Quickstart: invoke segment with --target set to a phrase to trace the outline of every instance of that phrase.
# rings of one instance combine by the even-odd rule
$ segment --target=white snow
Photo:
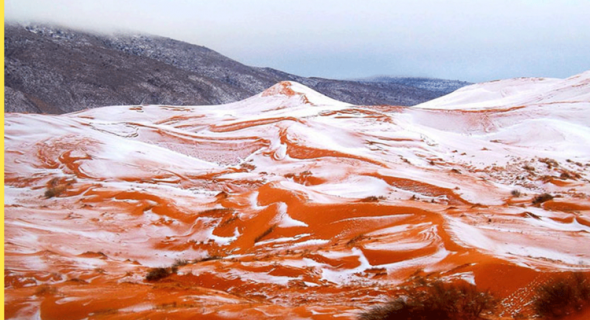
[[[129,106],[94,109],[61,116],[8,114],[5,119],[5,198],[10,270],[50,270],[55,263],[67,263],[87,270],[113,262],[73,256],[88,250],[120,251],[145,265],[158,266],[185,255],[202,256],[208,253],[191,249],[177,251],[166,248],[154,249],[154,243],[206,242],[210,240],[222,247],[235,245],[248,229],[240,225],[264,210],[274,214],[267,223],[288,229],[289,236],[257,242],[247,256],[276,250],[313,248],[333,243],[334,239],[320,239],[306,222],[296,219],[306,205],[347,204],[354,206],[366,197],[379,197],[379,203],[369,205],[377,210],[382,206],[414,206],[406,200],[416,195],[415,206],[445,218],[442,226],[457,244],[526,266],[550,265],[564,268],[590,264],[590,250],[580,244],[588,240],[587,213],[552,212],[539,207],[531,207],[527,197],[525,209],[506,202],[514,188],[530,195],[550,191],[567,197],[589,193],[587,164],[590,160],[590,71],[567,79],[523,78],[476,84],[413,108],[390,109],[352,106],[326,97],[295,82],[279,84],[267,92],[239,102],[216,106],[142,106],[141,114]],[[380,225],[384,228],[364,233],[375,240],[361,243],[368,250],[414,251],[429,248],[428,254],[399,262],[373,266],[360,248],[339,248],[318,252],[329,259],[358,258],[358,268],[335,267],[306,258],[282,260],[283,265],[318,269],[323,280],[343,284],[365,279],[356,275],[374,267],[385,268],[390,275],[396,271],[424,268],[426,272],[442,270],[451,252],[440,239],[441,226],[409,211],[401,213],[341,218],[337,221],[361,226]],[[135,192],[160,198],[181,211],[186,221],[148,209],[135,216],[120,208],[164,205],[160,201],[106,198],[101,209],[80,209],[84,199],[97,192]],[[199,211],[233,207],[241,221],[232,236],[222,237],[212,234],[220,219],[199,216]],[[442,211],[441,203],[464,208],[476,203],[501,207],[504,211],[488,225],[486,207],[481,206],[482,216],[460,217]],[[78,195],[44,199],[45,184],[55,177],[76,180],[70,190],[87,190]],[[227,274],[247,280],[285,285],[293,278],[230,269]],[[566,188],[543,182],[541,176],[558,177],[562,168],[581,174],[578,180],[565,180]],[[303,204],[275,198],[270,204],[260,196],[271,188],[296,196]],[[52,249],[68,257],[57,262],[34,254]],[[560,164],[552,170],[537,160],[545,156]],[[452,275],[474,284],[474,274],[465,272]],[[124,309],[133,312],[146,310],[150,305],[142,304]],[[77,212],[81,218],[66,220],[64,210]],[[522,168],[526,163],[534,166],[534,178]],[[521,217],[524,210],[537,214],[541,219]],[[456,196],[471,203],[449,204]],[[280,93],[284,86],[293,91],[293,96]],[[215,196],[221,191],[227,191],[227,200]],[[59,236],[68,242],[52,243]],[[212,266],[197,270],[219,271]],[[84,251],[76,245],[87,241]],[[124,227],[127,222],[141,228]],[[300,235],[295,228],[305,228]]]
[[[354,274],[357,273],[362,272],[372,267],[366,258],[361,250],[357,248],[352,248],[350,253],[346,254],[346,256],[357,256],[361,265],[353,269],[346,269],[322,268],[322,279],[331,282],[339,284],[344,284],[350,281]]]
[[[544,104],[587,101],[590,99],[590,72],[586,72],[564,79],[536,78],[518,78],[480,83],[461,88],[450,94],[419,105],[414,107],[433,109],[470,109],[505,108],[536,104]]]
[[[459,242],[471,247],[480,249],[500,257],[509,258],[520,258],[520,260],[528,258],[539,259],[546,259],[554,261],[560,261],[568,264],[575,265],[582,263],[587,264],[590,262],[590,258],[585,257],[581,257],[574,253],[569,253],[540,246],[543,242],[529,242],[525,243],[519,242],[518,238],[512,235],[512,239],[507,238],[510,234],[505,232],[502,239],[496,239],[486,235],[485,229],[481,229],[467,224],[453,218],[447,218],[450,229]],[[537,225],[545,227],[550,226],[553,230],[559,224],[553,223],[542,222]],[[567,228],[568,232],[574,228]],[[563,227],[558,229],[564,230]]]
[[[277,224],[278,227],[286,228],[293,227],[307,227],[309,226],[305,223],[301,221],[296,220],[289,216],[287,212],[287,206],[285,203],[281,202],[277,204],[278,218],[279,220]]]
[[[368,176],[353,176],[343,180],[330,183],[325,183],[317,186],[309,187],[309,189],[325,194],[342,197],[351,198],[364,198],[372,196],[386,196],[393,189],[383,180]]]

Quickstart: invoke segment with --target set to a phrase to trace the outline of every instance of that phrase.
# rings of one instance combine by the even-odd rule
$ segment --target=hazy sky
[[[590,1],[586,0],[395,0],[293,0],[289,1],[271,0],[170,0],[166,1],[146,0],[5,0],[6,20],[57,22],[64,25],[102,31],[127,30],[156,34],[205,46],[248,65],[274,68],[299,75],[344,79],[377,75],[424,76],[471,81],[475,82],[523,76],[539,76],[564,78],[590,69]]]

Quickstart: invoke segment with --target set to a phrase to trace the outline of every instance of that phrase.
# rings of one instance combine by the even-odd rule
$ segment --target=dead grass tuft
[[[576,273],[570,276],[561,276],[537,288],[536,297],[533,302],[533,307],[537,315],[543,318],[550,319],[560,319],[581,311],[586,308],[590,307],[590,279],[586,276],[580,273]]]
[[[532,204],[539,204],[553,199],[554,197],[551,195],[547,193],[543,193],[534,197],[532,201]]]
[[[405,298],[398,298],[390,301],[385,304],[374,307],[359,316],[358,320],[387,320],[391,319],[400,320],[409,320],[413,319],[428,320],[453,320],[457,319],[466,320],[471,320],[482,319],[482,315],[487,312],[492,312],[497,304],[497,300],[488,292],[478,292],[474,286],[468,285],[447,284],[438,281],[419,287],[409,288]]]

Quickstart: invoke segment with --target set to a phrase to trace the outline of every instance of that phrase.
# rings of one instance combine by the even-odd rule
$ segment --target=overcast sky
[[[590,1],[586,0],[365,0],[278,0],[161,0],[5,0],[5,20],[54,22],[73,27],[104,31],[123,30],[156,34],[205,46],[231,58],[248,65],[274,68],[299,75],[342,79],[367,77],[377,75],[410,76],[424,76],[477,82],[524,76],[535,76],[564,78],[590,69]]]

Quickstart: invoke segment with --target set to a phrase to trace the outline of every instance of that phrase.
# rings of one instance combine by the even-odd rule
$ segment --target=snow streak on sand
[[[335,101],[299,84],[284,81],[244,101],[218,106],[112,106],[59,116],[7,114],[5,121],[6,318],[77,319],[195,318],[222,319],[352,319],[363,308],[385,300],[398,284],[408,283],[417,275],[452,281],[464,281],[507,298],[544,271],[589,271],[590,249],[583,244],[590,240],[590,71],[567,79],[513,79],[473,85],[413,108],[389,106],[357,106]],[[145,281],[149,268],[176,265],[179,271],[160,281]],[[543,192],[552,194],[554,199],[534,205],[532,199]],[[490,279],[489,273],[502,274],[502,279]]]

